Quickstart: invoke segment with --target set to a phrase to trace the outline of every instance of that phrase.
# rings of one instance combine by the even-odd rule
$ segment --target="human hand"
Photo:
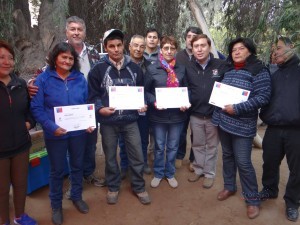
[[[104,107],[99,110],[99,114],[103,116],[109,116],[113,114],[114,112],[115,114],[115,108],[111,107]]]
[[[231,115],[234,115],[235,114],[234,110],[233,105],[229,104],[231,105],[225,105],[223,109],[222,110],[227,113]]]
[[[142,113],[147,111],[147,107],[149,106],[145,105],[143,105],[145,106],[139,109],[138,110],[139,113]]]
[[[191,106],[191,104],[187,105],[189,106],[184,106],[180,107],[180,111],[184,112],[190,108]]]
[[[65,129],[64,129],[60,127],[56,129],[54,133],[54,136],[62,136],[68,133],[67,132]]]
[[[33,79],[31,79],[27,86],[30,97],[31,98],[33,98],[36,94],[38,91],[38,87],[34,85],[35,79],[34,77]]]
[[[31,126],[29,122],[25,122],[25,123],[27,130],[30,130]]]
[[[91,133],[96,129],[93,127],[88,127],[86,130],[87,133]]]

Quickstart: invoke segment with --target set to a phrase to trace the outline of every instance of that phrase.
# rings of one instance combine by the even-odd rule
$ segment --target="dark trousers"
[[[28,166],[29,160],[29,150],[27,150],[14,156],[9,158],[0,159],[0,224],[3,224],[9,221],[9,195],[10,187],[12,184],[13,192],[13,200],[15,212],[15,217],[20,217],[24,212],[26,195],[27,185]]]
[[[141,145],[141,140],[140,136],[137,122],[131,122],[133,123],[118,125],[111,125],[101,124],[100,130],[102,137],[102,145],[105,155],[105,176],[107,184],[109,190],[114,192],[119,191],[121,183],[120,171],[119,166],[117,160],[117,148],[119,136],[122,135],[126,146],[126,149],[129,162],[129,166],[131,177],[131,182],[132,188],[134,192],[139,193],[145,191],[145,182],[143,178],[143,170],[144,166],[143,155]]]
[[[91,133],[87,133],[87,141],[85,147],[84,159],[83,168],[83,176],[86,177],[87,177],[93,174],[95,170],[96,166],[96,160],[95,155],[96,151],[97,137],[98,129],[96,129]]]
[[[177,153],[176,158],[177,159],[183,160],[186,154],[187,140],[187,132],[190,120],[190,116],[188,116],[188,117],[184,123],[183,128],[180,135],[179,146]],[[194,154],[191,148],[189,158],[190,162],[193,162],[194,160]],[[190,138],[192,142],[193,135],[191,134]]]
[[[51,202],[51,208],[56,209],[62,208],[62,204],[63,194],[62,190],[63,188],[63,182],[67,150],[69,154],[70,176],[72,188],[71,191],[71,199],[76,201],[82,199],[82,190],[83,168],[84,153],[85,149],[86,141],[86,133],[83,134],[76,136],[65,138],[67,139],[53,140],[45,139],[45,142],[47,150],[50,163],[50,174],[49,183],[50,191],[49,195]]]
[[[269,126],[266,131],[263,141],[263,173],[262,182],[264,189],[268,191],[272,194],[276,195],[278,194],[279,174],[280,174],[279,170],[282,159],[286,156],[288,166],[290,173],[284,197],[285,202],[287,207],[299,208],[300,192],[300,128],[290,127],[277,127]]]

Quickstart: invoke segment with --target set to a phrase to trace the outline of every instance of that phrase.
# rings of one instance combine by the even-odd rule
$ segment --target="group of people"
[[[80,213],[88,213],[89,209],[88,204],[82,199],[83,181],[102,187],[107,186],[108,190],[106,198],[108,204],[117,204],[122,179],[129,173],[133,192],[142,204],[151,204],[151,199],[146,189],[143,174],[151,174],[147,156],[147,149],[149,142],[149,133],[153,137],[154,147],[153,178],[150,184],[151,188],[157,188],[165,177],[171,188],[178,188],[178,182],[175,176],[176,168],[180,168],[186,152],[186,135],[190,123],[192,149],[190,157],[190,170],[194,173],[188,178],[188,182],[197,182],[204,176],[203,188],[212,188],[216,174],[217,148],[220,142],[222,149],[224,189],[217,194],[217,200],[224,201],[237,192],[236,173],[239,172],[243,197],[247,207],[247,218],[254,219],[259,215],[261,201],[278,197],[279,169],[282,159],[286,155],[290,173],[284,198],[286,203],[286,217],[292,221],[297,221],[300,196],[299,152],[300,122],[300,61],[293,49],[293,45],[287,37],[279,37],[275,45],[275,62],[278,68],[271,76],[269,70],[257,57],[255,44],[249,38],[236,38],[229,43],[227,60],[216,59],[211,52],[211,40],[196,27],[189,27],[185,33],[186,48],[177,53],[178,43],[173,36],[161,36],[156,29],[149,29],[145,37],[136,34],[132,37],[129,44],[129,56],[124,55],[124,33],[116,28],[105,32],[103,37],[104,47],[107,55],[101,58],[95,49],[85,43],[86,29],[84,21],[74,15],[67,19],[66,28],[67,41],[59,43],[48,54],[46,69],[26,87],[25,81],[13,74],[14,54],[12,47],[4,41],[0,41],[0,91],[1,97],[0,120],[3,125],[0,129],[0,224],[10,225],[9,208],[9,189],[12,184],[15,209],[15,224],[36,225],[36,221],[24,213],[25,205],[29,150],[31,144],[28,130],[35,126],[35,121],[41,124],[51,167],[49,182],[53,224],[58,225],[63,223],[63,184],[65,159],[68,155],[70,172],[70,186],[66,194]],[[105,180],[95,177],[95,154],[98,128],[89,127],[85,130],[68,132],[55,123],[53,108],[57,106],[78,105],[92,102],[95,106],[96,119],[99,124],[105,158]],[[109,86],[144,86],[145,94],[145,105],[138,110],[117,110],[109,105]],[[242,103],[225,105],[222,109],[208,103],[215,81],[249,91],[248,100]],[[263,142],[263,190],[259,192],[256,175],[251,159],[252,142],[255,135],[259,109],[261,118],[268,126]],[[155,88],[165,88],[188,87],[190,104],[175,108],[161,108],[157,106]],[[118,144],[120,148],[120,166],[117,157]]]

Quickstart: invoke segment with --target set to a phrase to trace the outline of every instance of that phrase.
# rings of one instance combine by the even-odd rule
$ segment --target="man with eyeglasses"
[[[130,57],[132,61],[140,66],[143,72],[144,76],[146,72],[146,68],[152,63],[150,61],[146,60],[143,54],[146,47],[145,38],[140,35],[133,35],[129,45],[129,49]],[[149,141],[149,126],[148,117],[145,111],[144,113],[140,113],[138,120],[138,124],[141,137],[143,155],[144,159],[144,170],[143,170],[145,174],[151,174],[151,170],[148,164],[147,159],[147,149]],[[122,136],[120,136],[119,142],[120,152],[120,156],[121,178],[125,180],[128,170],[128,159],[125,144]]]
[[[262,200],[270,199],[274,199],[278,197],[278,191],[280,166],[282,159],[286,156],[288,167],[290,171],[285,193],[284,198],[286,205],[286,216],[288,220],[296,222],[299,216],[300,194],[300,58],[295,54],[294,46],[290,39],[286,37],[279,36],[276,44],[275,53],[275,61],[278,67],[277,71],[271,76],[272,84],[272,89],[271,100],[267,107],[261,110],[260,116],[264,123],[268,125],[263,141],[263,173],[262,180],[263,188],[260,194]]]

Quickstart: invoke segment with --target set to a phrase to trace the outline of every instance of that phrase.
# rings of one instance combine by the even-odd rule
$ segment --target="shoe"
[[[122,180],[126,179],[128,171],[128,168],[121,168],[121,180]]]
[[[144,165],[144,171],[143,169],[144,174],[150,175],[151,173],[151,169],[148,165]]]
[[[118,191],[114,192],[108,191],[106,198],[107,199],[107,203],[110,204],[116,204],[118,200],[118,196],[119,192]]]
[[[182,160],[180,159],[176,159],[175,163],[175,167],[176,169],[180,169],[182,166]]]
[[[62,208],[58,209],[52,209],[52,220],[53,224],[57,225],[61,225],[63,222],[63,217]]]
[[[17,218],[14,219],[14,224],[19,225],[37,225],[37,223],[34,219],[30,217],[26,214],[22,214],[21,217]]]
[[[176,179],[174,177],[172,178],[167,178],[167,180],[169,184],[172,188],[177,188],[178,187],[178,183]]]
[[[71,185],[70,185],[65,193],[65,195],[66,199],[71,200]]]
[[[278,197],[278,193],[276,194],[272,193],[269,189],[265,188],[263,188],[263,190],[259,192],[259,196],[261,201],[264,201],[270,199],[276,199]]]
[[[247,208],[247,215],[249,219],[253,219],[259,216],[260,211],[259,206],[252,205],[248,205]]]
[[[199,179],[205,175],[201,174],[200,175],[195,173],[192,174],[194,175],[191,175],[188,179],[189,182],[195,182],[199,180]]]
[[[208,189],[212,187],[214,183],[214,178],[209,178],[205,177],[203,182],[203,186],[202,184],[203,188],[207,188]]]
[[[294,208],[287,207],[286,210],[286,216],[288,220],[295,222],[297,221],[299,214],[298,209]]]
[[[189,170],[190,172],[194,172],[195,171],[193,167],[193,163],[191,161],[189,164]]]
[[[79,200],[77,201],[73,201],[73,203],[76,209],[80,212],[84,214],[85,214],[89,212],[89,207],[83,200]]]
[[[92,184],[98,187],[102,187],[106,186],[106,182],[105,179],[101,178],[97,178],[94,174],[90,174],[92,175],[86,176],[83,178],[84,182],[88,184]]]
[[[135,193],[139,200],[142,204],[146,205],[151,203],[151,200],[149,194],[148,195],[147,191],[143,191],[145,192]]]
[[[231,191],[224,189],[222,191],[218,193],[217,198],[220,202],[221,201],[225,200],[236,193],[236,191]]]
[[[153,188],[154,188],[158,187],[161,181],[161,178],[158,178],[154,177],[151,182],[150,186]]]

